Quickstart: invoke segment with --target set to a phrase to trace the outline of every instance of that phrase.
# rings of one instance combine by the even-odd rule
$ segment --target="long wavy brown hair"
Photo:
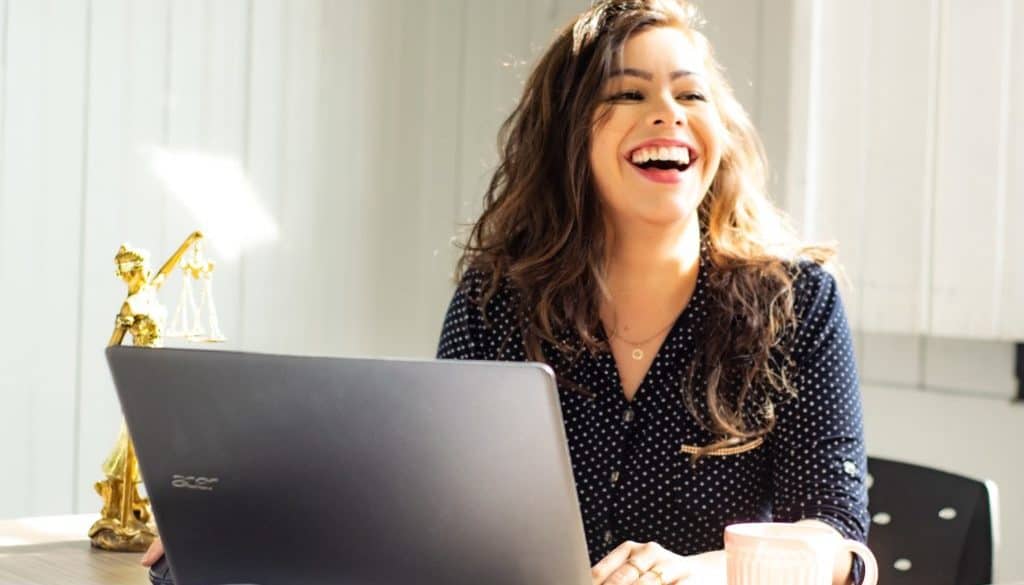
[[[710,261],[708,272],[709,305],[704,335],[684,381],[682,399],[695,418],[717,438],[695,457],[723,446],[767,435],[774,426],[774,404],[796,394],[792,380],[793,361],[784,347],[796,324],[793,287],[798,257],[824,264],[834,256],[831,247],[803,245],[765,193],[766,164],[762,144],[746,112],[736,99],[705,37],[698,31],[700,16],[685,0],[608,0],[599,2],[562,30],[532,71],[516,108],[502,125],[499,135],[500,162],[485,193],[483,211],[470,233],[456,271],[460,280],[469,268],[488,276],[483,293],[475,300],[482,311],[502,286],[511,286],[519,293],[523,341],[528,359],[545,362],[544,344],[566,354],[609,349],[600,332],[599,306],[606,291],[606,229],[589,159],[592,122],[600,111],[602,89],[629,36],[648,27],[678,26],[704,55],[712,98],[727,131],[720,167],[697,214]],[[575,331],[583,347],[566,342],[560,332]]]

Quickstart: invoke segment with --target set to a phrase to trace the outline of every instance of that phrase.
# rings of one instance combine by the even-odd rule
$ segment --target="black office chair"
[[[869,508],[872,519],[868,544],[879,562],[879,583],[886,585],[984,585],[992,582],[993,558],[998,539],[997,519],[998,497],[995,484],[916,465],[873,457],[868,457],[869,487]]]

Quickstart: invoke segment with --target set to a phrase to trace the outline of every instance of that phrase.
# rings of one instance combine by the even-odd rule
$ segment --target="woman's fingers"
[[[612,575],[624,565],[628,566],[626,562],[634,548],[638,546],[636,542],[627,541],[617,547],[596,564],[592,568],[592,582],[596,585],[601,585],[607,582]]]
[[[691,583],[687,580],[693,573],[693,565],[686,557],[670,556],[659,559],[643,573],[638,581],[638,585],[674,585],[678,583]]]
[[[164,549],[160,538],[156,538],[145,553],[141,561],[141,565],[149,567],[156,563],[164,554]]]
[[[631,552],[628,562],[638,568],[641,572],[645,572],[652,568],[654,565],[667,556],[667,551],[656,543],[651,542],[644,544],[635,546]]]
[[[601,585],[635,585],[641,576],[640,571],[630,564],[624,564],[614,571],[605,581],[601,582]]]
[[[672,585],[672,582],[662,580],[657,573],[653,572],[645,572],[641,577],[638,581],[637,580],[638,585]]]
[[[674,566],[679,564],[684,558],[670,553],[657,543],[649,542],[635,547],[626,562],[637,569],[639,576],[637,581],[638,585],[669,585],[675,581],[667,573],[670,565]],[[673,576],[680,573],[680,569],[677,567],[670,572]]]
[[[673,553],[656,543],[651,542],[643,544],[627,541],[612,551],[592,569],[593,585],[718,585],[725,582],[725,560],[724,551],[715,551],[694,556],[685,557]]]

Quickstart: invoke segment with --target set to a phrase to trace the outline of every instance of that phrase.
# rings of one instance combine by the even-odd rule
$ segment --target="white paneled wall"
[[[0,339],[0,459],[14,480],[0,484],[0,517],[96,510],[100,504],[91,487],[116,436],[121,417],[102,353],[125,289],[113,274],[113,256],[122,241],[149,249],[156,268],[194,228],[206,231],[217,266],[214,293],[228,348],[278,352],[362,355],[431,355],[450,292],[456,224],[475,215],[495,153],[495,132],[517,98],[529,63],[584,2],[553,0],[508,3],[459,0],[357,2],[349,0],[0,0],[0,296],[0,318],[8,334]],[[274,240],[237,251],[236,237],[259,211],[273,219]],[[160,295],[170,310],[175,306],[181,282],[175,277]],[[176,180],[191,177],[205,201],[191,201]],[[240,174],[249,187],[237,192],[234,177]]]
[[[867,62],[861,78],[864,85],[864,151],[852,155],[863,162],[861,233],[843,247],[843,252],[859,247],[861,253],[856,270],[859,275],[859,328],[869,331],[910,333],[926,331],[931,303],[925,291],[931,278],[930,252],[931,212],[934,184],[934,126],[937,98],[934,90],[938,68],[934,58],[938,44],[938,0],[910,0],[898,3],[871,3],[868,29]]]
[[[788,159],[787,208],[809,238],[838,241],[841,260],[850,281],[843,294],[860,355],[878,357],[883,347],[903,347],[885,364],[876,359],[862,360],[864,376],[879,382],[907,381],[913,371],[913,385],[929,386],[941,379],[937,364],[968,372],[978,351],[989,352],[987,362],[1001,361],[1024,336],[1024,261],[1024,234],[1015,227],[1024,221],[1024,182],[1020,181],[1024,134],[1024,87],[1014,74],[1024,68],[1024,45],[1010,33],[1024,27],[1024,11],[1013,1],[912,0],[889,2],[836,3],[819,0],[794,0],[789,135],[783,142]],[[1016,383],[1012,367],[996,370],[974,369],[974,383],[944,381],[938,387],[965,392],[1013,396]]]
[[[992,0],[980,3],[967,0],[947,0],[942,7],[942,29],[941,61],[934,212],[933,267],[931,332],[940,335],[992,338],[1000,333],[999,325],[1002,261],[1007,233],[1005,211],[1007,177],[1008,115],[1009,99],[1010,31],[1012,0]],[[1018,337],[1024,338],[1024,327],[1022,323]],[[1017,299],[1024,297],[1022,289]]]
[[[325,29],[333,32],[323,43],[326,76],[321,107],[328,127],[339,130],[322,135],[324,185],[331,191],[320,202],[320,241],[338,243],[333,253],[339,260],[325,266],[324,326],[332,330],[326,343],[330,352],[359,355],[432,355],[451,288],[452,271],[458,251],[451,242],[464,234],[458,226],[474,219],[496,158],[496,132],[518,98],[529,65],[562,25],[586,3],[574,1],[482,2],[471,0],[444,0],[426,3],[388,0],[357,8],[327,3],[323,18]]]
[[[1003,212],[1007,220],[1007,229],[1004,235],[1002,289],[999,293],[1000,313],[1000,337],[1021,339],[1024,334],[1019,324],[1024,322],[1024,236],[1021,232],[1020,224],[1024,219],[1024,57],[1024,7],[1018,2],[1010,4],[1009,19],[1011,28],[1009,37],[1011,57],[1007,75],[1008,86],[1007,153],[1005,166],[1008,172]]]
[[[249,115],[244,137],[246,168],[259,196],[259,204],[275,219],[278,230],[277,239],[244,255],[239,305],[242,317],[236,334],[246,349],[272,352],[313,353],[324,345],[322,274],[336,259],[337,238],[317,243],[318,208],[323,197],[339,195],[321,187],[319,179],[321,165],[318,156],[321,127],[325,126],[319,112],[324,84],[321,75],[327,56],[322,53],[322,36],[327,30],[322,21],[326,3],[315,0],[261,0],[252,2],[249,17],[248,49],[251,55],[247,76]]]
[[[793,0],[695,0],[706,22],[703,31],[712,44],[716,57],[722,65],[737,97],[747,110],[760,133],[769,157],[769,192],[780,205],[786,198],[785,180],[790,128],[790,83],[792,78],[790,60]]]
[[[1014,226],[1024,220],[1024,183],[1020,182],[1022,86],[1015,72],[1024,67],[1024,45],[1010,33],[1023,26],[1022,8],[1012,0],[908,0],[895,3],[877,0],[856,3],[798,0],[795,20],[806,24],[795,40],[808,48],[794,55],[794,101],[803,111],[792,116],[795,139],[789,149],[791,166],[807,178],[792,182],[788,206],[808,237],[840,241],[843,262],[853,286],[845,290],[851,320],[857,329],[875,333],[922,335],[1008,341],[1024,338],[1024,320],[1020,306],[1024,291],[1020,256],[1024,238]]]
[[[9,475],[0,500],[0,515],[28,510],[67,509],[71,504],[71,483],[74,464],[76,389],[78,378],[77,350],[83,309],[75,293],[81,285],[83,143],[86,66],[86,6],[76,1],[8,2],[5,8],[3,130],[0,140],[0,280],[3,298],[0,381],[5,390],[0,408],[0,428],[5,429],[0,445],[0,459]]]

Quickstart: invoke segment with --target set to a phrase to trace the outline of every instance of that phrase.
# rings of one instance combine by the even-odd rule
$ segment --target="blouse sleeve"
[[[866,483],[866,461],[860,391],[851,337],[836,281],[833,276],[814,263],[805,263],[795,282],[798,325],[792,355],[798,367],[793,381],[798,395],[776,409],[777,422],[770,441],[773,464],[772,493],[773,514],[777,521],[793,522],[803,519],[816,519],[831,525],[847,538],[866,542],[868,523]]]
[[[456,289],[450,304],[442,327],[436,355],[437,359],[474,360],[482,359],[479,335],[483,319],[478,307],[469,297],[469,290],[479,284],[479,278],[473,273],[467,273],[460,284]]]

